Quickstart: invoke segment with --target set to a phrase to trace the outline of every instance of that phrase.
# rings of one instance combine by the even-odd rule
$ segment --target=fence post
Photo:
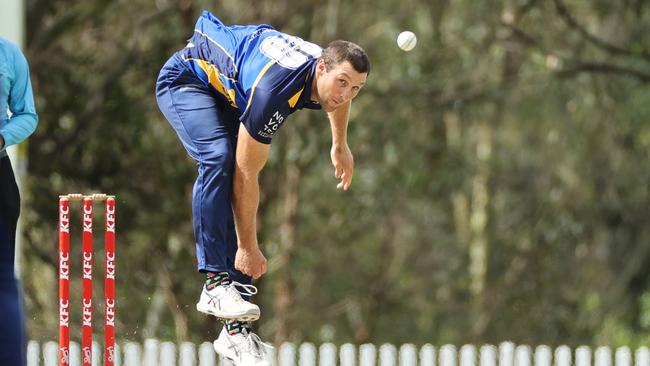
[[[580,346],[576,349],[575,354],[575,366],[591,366],[591,350],[589,347],[585,346]]]
[[[461,347],[459,357],[459,366],[476,366],[477,362],[477,355],[475,346],[466,344]]]
[[[570,348],[567,346],[563,345],[558,347],[557,348],[555,352],[555,366],[571,366],[572,364],[572,357]]]
[[[399,366],[415,366],[417,363],[417,351],[416,347],[412,344],[403,344],[399,350]]]
[[[50,341],[45,344],[43,350],[44,362],[44,366],[58,366],[58,356],[59,346],[57,342]]]
[[[595,354],[595,361],[594,366],[612,366],[611,354],[611,350],[607,347],[601,346],[596,349]]]
[[[621,347],[616,350],[615,355],[615,365],[618,366],[632,366],[631,357],[631,352],[629,348],[627,347]]]
[[[496,347],[488,344],[489,345],[484,345],[480,347],[480,351],[479,366],[497,366],[497,356]]]
[[[295,366],[295,356],[296,354],[295,345],[288,342],[286,342],[280,345],[279,352],[279,366]]]
[[[504,342],[499,345],[499,366],[514,366],[514,351],[515,347],[513,342]]]
[[[114,366],[122,366],[122,361],[121,348],[118,343],[115,343],[114,346]]]
[[[196,347],[193,343],[189,342],[184,342],[180,345],[179,354],[179,366],[196,366]]]
[[[80,346],[78,342],[70,342],[70,361],[69,365],[72,366],[81,366],[81,351]]]
[[[430,344],[426,344],[420,348],[420,366],[436,366],[436,351],[434,346]]]
[[[40,364],[40,353],[39,344],[35,341],[29,341],[27,347],[27,354],[26,356],[27,366],[39,366]]]
[[[534,358],[535,359],[534,364],[534,366],[551,366],[552,359],[551,352],[551,351],[549,347],[545,345],[541,345],[537,347],[536,346]]]
[[[520,345],[516,347],[515,352],[515,361],[514,361],[516,366],[531,366],[531,349],[529,346],[525,345]]]
[[[271,363],[272,366],[277,366],[278,364],[277,352],[275,347],[271,347],[273,348],[267,350],[267,357]]]
[[[165,366],[176,366],[176,347],[174,343],[170,342],[161,342],[160,345],[158,365]]]
[[[102,353],[103,349],[102,348],[97,341],[93,341],[91,345],[92,353],[92,357],[91,364],[94,366],[100,366],[103,360]]]
[[[635,366],[646,366],[650,365],[650,349],[647,348],[649,347],[640,347],[635,353]]]
[[[203,342],[199,347],[199,366],[217,366],[216,361],[216,354],[214,350],[212,342]]]
[[[141,355],[141,349],[139,344],[132,342],[127,342],[124,347],[124,366],[137,366],[141,365],[142,356]]]
[[[349,343],[341,345],[339,354],[340,360],[340,366],[357,366],[356,357],[356,351],[355,346]]]
[[[447,344],[448,345],[443,345],[440,349],[440,366],[455,366],[457,365],[456,361],[456,350],[455,346]]]
[[[325,343],[320,346],[319,351],[319,366],[336,366],[337,362],[337,350],[335,345],[331,343]]]
[[[176,366],[176,347],[174,343],[170,342],[163,342],[160,346],[160,359],[158,365],[165,366]]]
[[[395,346],[391,344],[386,343],[381,345],[379,349],[379,366],[396,366],[397,356],[397,352]]]
[[[360,366],[376,366],[376,347],[372,344],[364,344],[360,346]]]
[[[159,342],[154,339],[146,339],[144,343],[144,347],[143,364],[145,366],[159,366],[158,360],[159,348]]]
[[[316,360],[317,362],[316,355],[316,350],[315,346],[311,343],[302,343],[299,348],[299,366],[317,366]]]

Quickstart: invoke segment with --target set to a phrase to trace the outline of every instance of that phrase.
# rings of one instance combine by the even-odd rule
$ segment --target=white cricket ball
[[[403,31],[398,35],[397,39],[397,43],[400,49],[405,50],[403,51],[408,51],[412,50],[415,46],[417,42],[417,38],[415,34],[413,32],[409,31]]]

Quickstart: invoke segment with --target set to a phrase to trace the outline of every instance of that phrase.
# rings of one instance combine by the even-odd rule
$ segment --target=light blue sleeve
[[[22,53],[17,47],[13,46],[11,49],[13,56],[13,65],[14,71],[9,93],[8,105],[12,115],[7,124],[0,129],[0,133],[5,141],[3,151],[7,147],[22,142],[35,131],[38,121],[38,117],[35,110],[33,93],[29,73],[29,67],[27,61]]]

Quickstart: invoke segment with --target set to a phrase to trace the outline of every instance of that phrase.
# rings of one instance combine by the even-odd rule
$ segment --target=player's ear
[[[327,68],[325,62],[323,58],[319,58],[319,59],[317,62],[317,69],[319,73],[320,74],[321,74],[325,73]]]

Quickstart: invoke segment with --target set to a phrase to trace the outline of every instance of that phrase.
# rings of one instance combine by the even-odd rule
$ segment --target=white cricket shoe
[[[257,293],[257,288],[252,285],[247,285],[234,281],[228,285],[219,285],[209,291],[204,285],[199,301],[196,305],[197,311],[222,319],[248,321],[254,321],[260,318],[260,310],[258,306],[243,299],[241,295],[253,295]]]
[[[234,335],[230,335],[224,326],[219,336],[213,343],[214,348],[217,353],[233,362],[235,366],[271,366],[270,356],[272,352],[273,347],[266,343],[262,342],[258,335],[252,332],[239,333]]]

